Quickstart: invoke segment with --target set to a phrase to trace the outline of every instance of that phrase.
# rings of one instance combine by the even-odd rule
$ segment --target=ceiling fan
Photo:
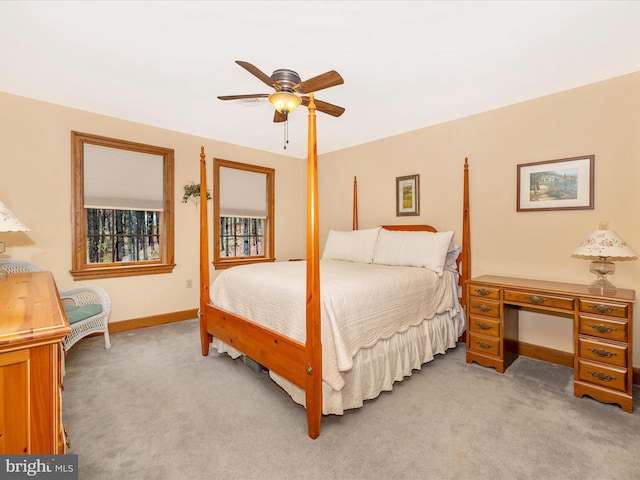
[[[289,114],[300,104],[308,106],[310,99],[307,94],[345,83],[343,79],[338,72],[332,70],[307,80],[303,82],[295,71],[287,69],[276,69],[270,77],[250,63],[242,61],[235,62],[267,85],[276,91],[270,94],[253,94],[222,96],[217,96],[221,100],[231,100],[261,98],[268,98],[276,109],[273,122],[285,122]],[[315,99],[314,103],[318,111],[337,117],[344,114],[345,108]]]

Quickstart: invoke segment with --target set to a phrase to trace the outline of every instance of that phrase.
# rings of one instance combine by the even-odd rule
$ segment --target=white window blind
[[[122,210],[159,211],[163,210],[164,181],[163,177],[164,167],[164,156],[101,146],[85,143],[83,147],[84,168],[84,208],[105,208]]]
[[[219,199],[220,217],[267,218],[267,174],[225,167],[219,167]]]

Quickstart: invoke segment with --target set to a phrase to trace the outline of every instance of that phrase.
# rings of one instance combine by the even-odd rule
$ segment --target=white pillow
[[[450,243],[447,253],[444,268],[446,270],[457,271],[458,269],[456,260],[461,252],[462,247],[456,242],[453,239]]]
[[[373,263],[391,265],[425,267],[442,276],[447,254],[454,232],[394,231],[382,229],[379,233],[374,253]]]
[[[322,259],[329,259],[340,260],[363,263],[372,263],[377,237],[381,227],[374,227],[376,228],[348,231],[342,231],[330,230],[324,249]]]

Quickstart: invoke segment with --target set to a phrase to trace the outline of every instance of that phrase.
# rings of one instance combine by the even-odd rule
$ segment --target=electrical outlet
[[[192,279],[187,279],[186,283],[186,287],[188,288],[192,288]]]

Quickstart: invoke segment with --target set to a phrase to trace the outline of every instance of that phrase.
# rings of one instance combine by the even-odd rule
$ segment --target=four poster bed
[[[318,438],[322,414],[342,414],[344,410],[361,406],[363,401],[376,397],[438,354],[452,348],[464,331],[464,304],[464,285],[469,276],[470,254],[468,184],[468,165],[465,158],[462,245],[453,241],[453,232],[439,232],[429,225],[389,226],[357,230],[357,185],[354,180],[354,203],[353,232],[330,231],[321,260],[318,237],[315,105],[311,94],[309,105],[308,198],[307,250],[306,261],[246,265],[225,270],[210,285],[207,202],[201,202],[200,269],[200,326],[202,354],[208,356],[210,345],[234,357],[243,354],[267,368],[271,377],[298,403],[306,406],[309,437]],[[206,191],[206,164],[203,146],[201,153],[201,191]]]

